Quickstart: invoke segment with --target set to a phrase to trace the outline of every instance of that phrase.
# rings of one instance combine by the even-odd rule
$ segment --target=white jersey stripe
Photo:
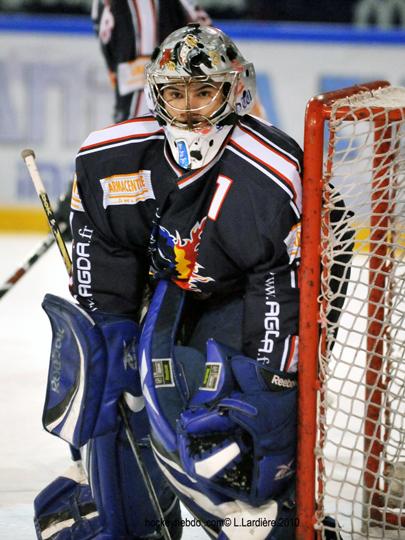
[[[107,144],[126,137],[147,135],[160,132],[163,133],[158,123],[153,119],[149,120],[146,118],[144,119],[124,122],[119,124],[109,126],[103,129],[92,132],[83,143],[82,148],[85,149],[88,147],[103,143]]]
[[[288,178],[292,177],[292,171],[297,175],[296,167],[297,159],[290,157],[285,157],[286,155],[290,156],[286,152],[280,149],[280,151],[272,150],[270,146],[275,146],[268,140],[257,134],[263,142],[256,139],[256,136],[250,135],[247,131],[255,131],[250,128],[241,127],[237,126],[231,139],[261,160],[266,162],[271,167],[275,169]]]
[[[264,141],[264,143],[273,148],[281,154],[285,156],[285,158],[295,163],[298,170],[301,171],[301,166],[298,159],[292,154],[288,152],[284,149],[275,144],[274,142],[268,139],[258,132],[249,126],[245,125],[246,124],[241,123],[243,130],[248,131],[252,133],[257,137]]]
[[[238,155],[243,159],[248,162],[259,170],[273,181],[283,190],[287,193],[291,199],[294,195],[291,189],[283,182],[273,175],[263,167],[243,153],[230,146],[227,149]]]
[[[137,35],[138,37],[136,45],[136,50],[137,56],[150,56],[157,44],[155,8],[154,9],[153,0],[132,0],[133,6],[131,10],[133,18],[136,17],[137,25]]]
[[[108,144],[94,148],[90,148],[89,150],[80,151],[76,156],[81,156],[104,150],[113,148],[129,144],[139,143],[148,140],[153,140],[164,139],[164,135],[156,135],[154,136],[149,136],[142,138],[136,139],[132,139],[125,141],[121,141],[116,143]]]
[[[127,0],[127,2],[131,15],[133,28],[134,28],[133,40],[133,44],[135,52],[135,56],[139,56],[140,54],[138,50],[140,48],[139,45],[139,39],[137,39],[137,36],[139,36],[141,31],[139,27],[137,12],[136,7],[136,0]]]
[[[291,284],[291,288],[296,288],[296,283],[295,270],[291,270],[290,274]]]
[[[294,191],[294,198],[296,201],[299,208],[301,208],[302,193],[301,178],[295,166],[257,140],[237,127],[232,137],[232,141],[241,148],[256,158],[270,168],[277,174],[284,178]]]
[[[300,211],[295,204],[293,200],[291,200],[290,203],[290,205],[293,211],[299,220],[301,219],[301,216]]]
[[[293,336],[290,351],[289,359],[288,363],[286,367],[286,371],[289,373],[293,373],[297,372],[298,365],[299,347],[299,337],[297,336]]]
[[[289,335],[285,338],[284,342],[284,346],[283,353],[280,365],[280,371],[284,371],[285,367],[285,365],[288,355],[289,347],[291,336]]]

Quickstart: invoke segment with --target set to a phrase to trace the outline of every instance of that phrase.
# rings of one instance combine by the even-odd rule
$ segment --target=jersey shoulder
[[[164,135],[163,130],[159,125],[153,116],[144,116],[108,126],[100,130],[94,131],[86,138],[78,152],[78,157],[84,155],[133,143],[142,142],[147,142],[148,140],[163,139]]]
[[[257,117],[249,115],[245,115],[239,119],[237,126],[234,132],[234,138],[242,145],[254,140],[261,143],[263,147],[267,146],[271,148],[273,152],[277,152],[286,159],[295,163],[300,173],[302,169],[303,154],[302,150],[298,143],[290,136],[269,122]],[[255,147],[259,150],[260,147]]]
[[[232,163],[232,168],[238,170],[242,180],[248,178],[249,182],[242,181],[247,188],[258,190],[266,198],[272,198],[277,197],[281,203],[292,199],[300,210],[301,206],[302,192],[301,172],[302,168],[302,152],[298,144],[290,137],[274,126],[258,118],[247,115],[239,120],[228,143],[229,157]]]

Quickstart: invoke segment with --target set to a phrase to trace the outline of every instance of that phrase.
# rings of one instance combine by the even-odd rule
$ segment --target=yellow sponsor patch
[[[133,204],[150,199],[156,199],[152,188],[151,179],[151,171],[147,170],[142,170],[135,173],[114,175],[106,178],[100,179],[101,186],[103,190],[103,204],[104,208],[114,205],[124,205]]]

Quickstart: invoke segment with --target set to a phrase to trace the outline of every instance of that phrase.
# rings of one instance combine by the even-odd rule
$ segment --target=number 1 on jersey
[[[208,217],[212,220],[215,221],[217,218],[226,196],[233,182],[231,179],[223,175],[219,175],[217,181],[217,188],[211,202],[208,213]]]

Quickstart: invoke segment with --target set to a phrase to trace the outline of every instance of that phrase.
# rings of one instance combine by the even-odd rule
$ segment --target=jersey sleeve
[[[292,202],[283,205],[281,212],[266,226],[267,240],[267,255],[264,261],[256,265],[248,274],[244,305],[243,347],[244,353],[273,369],[292,373],[297,370],[298,343],[298,319],[299,301],[298,278],[297,272],[299,263],[300,251],[300,223],[296,207]]]
[[[99,41],[101,51],[108,70],[110,74],[115,74],[117,61],[114,52],[114,50],[111,46],[111,42],[113,38],[113,33],[115,25],[115,20],[110,7],[105,5],[103,0],[93,0],[93,4],[91,16],[92,20],[93,29]],[[112,77],[111,81],[114,85],[115,82]]]
[[[81,159],[77,157],[76,164],[76,176],[73,188],[72,199],[71,226],[73,239],[72,248],[72,256],[73,262],[71,291],[73,295],[84,308],[92,311],[97,310],[115,314],[128,316],[137,319],[142,305],[148,271],[147,255],[145,246],[126,246],[119,242],[109,227],[108,221],[101,209]]]

